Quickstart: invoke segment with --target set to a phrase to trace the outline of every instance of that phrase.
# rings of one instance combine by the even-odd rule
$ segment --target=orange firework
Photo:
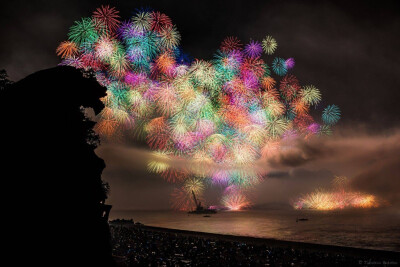
[[[95,127],[95,131],[100,134],[104,136],[111,137],[115,133],[118,123],[116,120],[110,119],[103,119],[97,123]]]
[[[250,119],[247,115],[247,114],[241,111],[243,110],[239,107],[231,105],[228,105],[221,109],[220,113],[223,118],[230,124],[240,128],[249,125]]]
[[[274,87],[276,83],[275,79],[269,76],[263,78],[261,83],[264,88],[268,90],[268,89],[272,89]]]
[[[302,114],[302,115],[307,113],[309,109],[309,105],[307,104],[300,98],[301,99],[295,100],[296,101],[292,102],[292,106],[294,110],[295,110],[297,114]]]
[[[156,66],[156,68],[162,72],[163,73],[168,75],[172,75],[174,72],[175,60],[172,54],[168,51],[163,53],[155,60]]]
[[[148,134],[146,139],[148,144],[151,148],[156,149],[162,150],[166,148],[168,143],[169,137],[169,133],[167,123],[165,118],[163,117],[152,119],[146,127],[146,130]]]
[[[63,58],[69,58],[75,56],[78,52],[77,44],[71,41],[63,41],[65,42],[61,42],[59,46],[57,47],[56,51],[58,56],[60,56]]]

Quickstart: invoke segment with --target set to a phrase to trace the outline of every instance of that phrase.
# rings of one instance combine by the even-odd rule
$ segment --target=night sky
[[[354,177],[355,183],[361,189],[380,194],[388,193],[395,204],[399,202],[399,163],[400,85],[400,58],[398,50],[400,46],[400,1],[190,1],[63,1],[8,1],[0,4],[0,37],[0,69],[6,69],[11,79],[16,81],[35,71],[56,66],[60,61],[55,52],[57,45],[66,39],[69,28],[75,20],[88,16],[102,4],[110,4],[118,9],[122,18],[129,18],[136,8],[151,7],[166,14],[173,20],[182,36],[181,47],[195,58],[210,60],[225,36],[236,36],[246,43],[251,39],[261,40],[267,35],[271,35],[278,41],[278,49],[274,54],[284,58],[294,57],[297,63],[292,73],[296,75],[302,84],[313,84],[321,90],[323,101],[322,105],[335,104],[341,108],[342,118],[336,129],[338,135],[324,144],[309,144],[319,149],[316,157],[309,161],[292,165],[283,160],[271,163],[271,176],[254,193],[259,204],[270,202],[287,203],[291,197],[325,183],[335,174],[344,174]],[[111,184],[110,202],[117,208],[167,208],[172,186],[156,175],[147,173],[145,166],[148,150],[131,145],[119,146],[104,143],[98,150],[98,154],[105,159],[107,166],[102,176]],[[323,149],[333,147],[337,150],[329,149],[330,158]],[[341,160],[345,155],[348,161]]]

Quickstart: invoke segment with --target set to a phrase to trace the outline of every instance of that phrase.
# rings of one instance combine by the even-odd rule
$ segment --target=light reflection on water
[[[169,211],[126,211],[111,210],[110,219],[123,218],[141,222],[146,225],[186,230],[214,233],[270,238],[284,240],[305,242],[386,250],[400,251],[400,211],[392,209],[355,210],[339,211],[308,211],[278,210],[252,210],[235,212],[221,211],[216,214],[212,214],[209,218],[202,215],[189,215],[185,212]],[[296,222],[296,217],[301,218],[306,217],[310,221],[302,222]]]

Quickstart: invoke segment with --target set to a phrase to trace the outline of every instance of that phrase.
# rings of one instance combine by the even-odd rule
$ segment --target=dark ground
[[[400,262],[400,253],[392,252],[321,245],[266,239],[203,233],[127,224],[111,224],[113,255],[119,266],[398,266]]]

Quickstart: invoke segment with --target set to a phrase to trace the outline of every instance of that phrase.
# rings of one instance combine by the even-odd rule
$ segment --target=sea
[[[177,229],[222,234],[268,238],[291,241],[362,248],[400,252],[400,210],[390,208],[331,211],[274,209],[264,209],[237,211],[220,211],[216,214],[212,214],[208,217],[196,214],[189,214],[185,212],[166,210],[112,210],[110,214],[110,220],[117,219],[132,219],[145,225]],[[307,218],[308,221],[295,221],[301,218]]]

